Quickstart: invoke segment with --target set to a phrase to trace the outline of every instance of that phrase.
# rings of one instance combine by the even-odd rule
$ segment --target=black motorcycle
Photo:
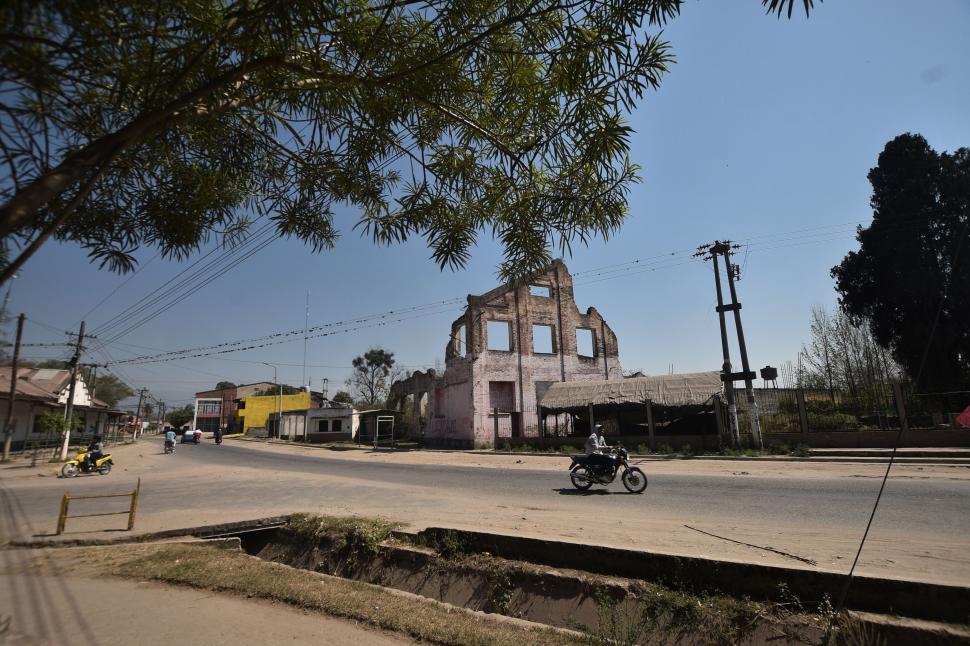
[[[612,448],[609,455],[594,457],[587,455],[571,455],[572,462],[570,466],[570,476],[573,486],[580,490],[586,491],[594,484],[608,485],[614,481],[619,472],[625,488],[632,493],[642,493],[647,487],[647,479],[641,468],[628,465],[628,452],[623,446]],[[608,457],[608,461],[601,458]]]

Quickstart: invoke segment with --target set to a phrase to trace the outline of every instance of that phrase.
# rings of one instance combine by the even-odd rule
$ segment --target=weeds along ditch
[[[436,529],[413,533],[400,531],[396,524],[376,519],[336,517],[296,514],[282,526],[237,534],[245,551],[258,558],[308,570],[412,593],[464,608],[514,617],[582,633],[587,644],[820,644],[830,622],[837,619],[836,643],[886,643],[877,630],[834,615],[826,597],[819,603],[804,602],[781,581],[767,595],[727,595],[713,584],[706,586],[674,579],[652,580],[600,574],[573,568],[555,567],[541,559],[506,559],[476,545],[467,532]],[[852,635],[867,636],[862,642]]]

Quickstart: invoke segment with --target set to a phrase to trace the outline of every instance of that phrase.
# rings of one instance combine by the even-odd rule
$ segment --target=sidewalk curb
[[[783,462],[843,463],[852,464],[887,464],[890,457],[862,456],[858,457],[844,456],[812,456],[808,457],[790,456],[731,456],[709,455],[691,456],[640,454],[630,454],[630,458],[645,461],[680,461],[697,460],[720,461]],[[402,449],[390,448],[376,450],[391,453],[419,452],[434,453],[458,453],[483,456],[517,456],[559,458],[569,458],[571,454],[544,452],[505,452],[488,450],[434,449]],[[232,438],[252,442],[340,452],[345,451],[376,451],[371,446],[351,445],[338,447],[258,438]],[[957,466],[970,465],[970,457],[914,457],[898,456],[893,460],[895,464]]]

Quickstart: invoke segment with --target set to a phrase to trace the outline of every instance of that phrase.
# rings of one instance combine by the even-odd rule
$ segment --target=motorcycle
[[[82,473],[93,473],[97,472],[101,475],[106,475],[110,472],[113,465],[112,454],[105,454],[92,464],[87,458],[88,449],[79,449],[77,454],[73,459],[66,462],[62,467],[61,472],[61,476],[67,478],[74,477]]]
[[[168,454],[170,453],[174,453],[175,449],[175,444],[174,440],[165,440],[164,445],[164,453]]]
[[[641,469],[628,464],[628,452],[622,445],[611,449],[609,456],[611,464],[602,464],[588,455],[571,455],[572,462],[570,466],[570,478],[574,487],[583,491],[587,490],[594,484],[608,485],[614,481],[618,473],[625,488],[632,493],[642,493],[647,487],[647,478]]]

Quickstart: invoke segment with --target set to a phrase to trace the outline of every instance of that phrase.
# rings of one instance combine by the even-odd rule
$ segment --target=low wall
[[[813,448],[893,448],[899,431],[866,431],[846,430],[842,431],[814,431],[807,433],[765,433],[763,437],[765,447],[775,444],[786,444],[793,447],[800,444]],[[936,429],[932,430],[910,430],[903,433],[899,443],[899,447],[970,447],[970,429]],[[658,449],[666,445],[677,452],[688,445],[695,452],[721,449],[720,439],[716,434],[706,435],[655,435],[654,446]],[[517,438],[500,438],[498,449],[508,444],[514,447],[528,445],[537,448],[571,446],[581,449],[584,445],[586,437],[521,437]],[[606,436],[607,443],[612,446],[619,443],[632,451],[641,445],[650,443],[647,435],[631,436]]]
[[[434,527],[430,527],[417,534],[432,545],[446,540],[459,541],[467,551],[486,552],[495,556],[558,568],[578,569],[596,574],[652,581],[695,592],[718,590],[733,595],[784,602],[789,592],[807,606],[820,604],[825,598],[836,600],[845,582],[845,575],[837,572],[719,560],[522,537]],[[970,588],[897,579],[880,579],[856,575],[846,601],[847,609],[892,614],[901,614],[907,617],[963,623],[970,604]],[[780,588],[780,583],[784,583],[787,593]]]
[[[776,443],[783,443],[791,445],[803,444],[813,448],[892,448],[895,444],[899,431],[870,431],[811,431],[807,433],[765,433],[764,438],[765,444]],[[970,429],[932,429],[930,430],[910,430],[903,432],[899,442],[899,447],[970,447]]]
[[[655,435],[654,441],[657,448],[667,445],[674,450],[680,450],[689,445],[692,451],[716,450],[720,447],[719,438],[715,433],[708,435]],[[499,449],[507,443],[514,447],[527,445],[537,448],[551,448],[569,446],[582,450],[587,438],[583,436],[573,436],[569,437],[547,437],[543,438],[533,437],[503,438],[499,440]],[[634,451],[641,445],[649,445],[649,437],[644,434],[634,436],[605,436],[606,443],[611,446],[621,444],[629,450]]]
[[[306,442],[311,443],[347,442],[353,441],[352,433],[348,431],[349,432],[312,432],[306,435]]]

